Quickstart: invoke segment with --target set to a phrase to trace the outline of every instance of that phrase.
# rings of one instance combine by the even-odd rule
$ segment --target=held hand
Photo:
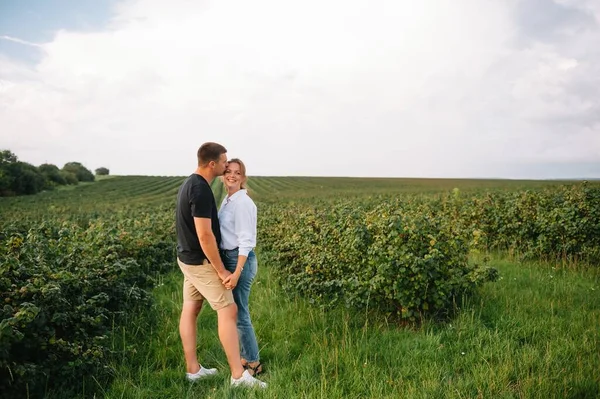
[[[236,287],[239,280],[240,274],[236,272],[226,278],[223,282],[223,283],[227,289],[233,289]]]
[[[231,276],[231,272],[225,269],[222,270],[224,271],[219,272],[218,275],[221,280],[222,280],[223,284],[225,284],[225,280],[227,279]]]

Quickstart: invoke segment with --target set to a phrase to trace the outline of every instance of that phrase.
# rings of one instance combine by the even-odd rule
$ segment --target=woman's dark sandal
[[[263,371],[262,365],[260,362],[254,367],[253,367],[248,364],[247,364],[243,367],[251,371],[251,375],[253,376],[260,375]]]

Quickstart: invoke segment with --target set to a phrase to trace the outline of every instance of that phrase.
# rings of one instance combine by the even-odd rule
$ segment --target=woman
[[[252,284],[257,271],[257,261],[254,249],[256,242],[257,209],[251,198],[247,195],[246,184],[247,179],[245,164],[237,158],[230,160],[223,176],[223,182],[227,190],[227,194],[222,203],[218,213],[221,231],[221,255],[225,268],[233,274],[223,281],[227,288],[232,289],[235,302],[238,308],[237,326],[240,339],[240,350],[242,363],[252,376],[262,373],[257,342],[249,311],[249,297]]]

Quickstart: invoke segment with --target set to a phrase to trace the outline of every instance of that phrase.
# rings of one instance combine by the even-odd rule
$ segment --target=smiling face
[[[241,164],[235,160],[231,160],[228,164],[223,177],[223,181],[227,189],[230,193],[237,191],[243,187],[244,189],[247,178],[245,174],[245,171]]]

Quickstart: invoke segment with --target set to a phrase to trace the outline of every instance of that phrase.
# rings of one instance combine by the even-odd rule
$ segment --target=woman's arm
[[[234,218],[234,228],[237,239],[238,249],[238,258],[235,273],[228,279],[229,287],[233,288],[236,286],[249,254],[254,248],[256,244],[257,216],[257,212],[256,207],[252,200],[248,197],[245,201],[239,203],[235,209]]]

